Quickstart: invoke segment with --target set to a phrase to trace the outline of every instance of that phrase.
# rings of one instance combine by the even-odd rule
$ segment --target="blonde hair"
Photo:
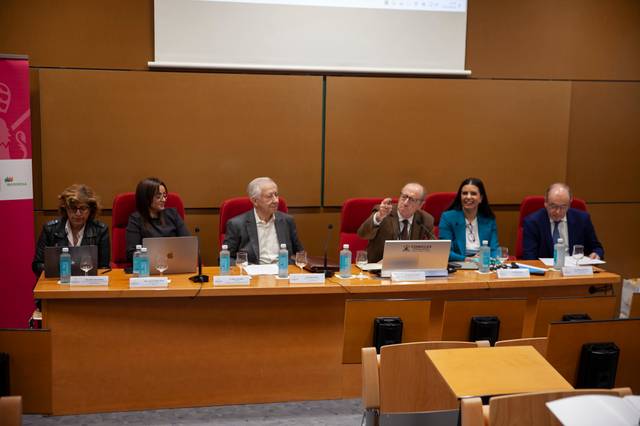
[[[59,204],[59,212],[63,218],[67,218],[67,208],[74,208],[80,205],[85,204],[90,208],[90,214],[88,220],[93,220],[100,212],[100,205],[99,200],[96,196],[92,188],[83,184],[74,184],[63,190],[63,192],[58,196]]]

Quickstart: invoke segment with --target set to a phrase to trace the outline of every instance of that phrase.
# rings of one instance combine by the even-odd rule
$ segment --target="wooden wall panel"
[[[94,187],[106,206],[110,206],[115,194],[134,190],[137,182],[147,176],[159,176],[167,183],[168,189],[181,195],[187,208],[202,207],[218,207],[224,199],[244,194],[248,182],[257,175],[274,177],[290,206],[319,205],[321,180],[321,132],[322,78],[314,76],[272,76],[153,72],[128,72],[73,70],[40,70],[42,145],[43,205],[45,209],[53,208],[56,195],[66,186],[74,182],[84,182]]]
[[[475,176],[482,178],[489,189],[492,203],[519,203],[525,195],[541,192],[550,180],[564,180],[569,123],[570,83],[522,81],[370,78],[330,77],[327,84],[327,111],[325,205],[341,205],[344,199],[352,197],[397,195],[405,182],[416,180],[423,183],[429,191],[455,191],[464,177]],[[552,151],[558,153],[550,158],[546,153]]]
[[[466,69],[470,69],[476,78],[582,79],[605,80],[640,80],[640,57],[637,53],[640,45],[640,3],[636,0],[580,0],[574,1],[532,0],[511,1],[495,0],[470,0],[468,10]]]
[[[614,202],[640,202],[640,170],[638,159],[640,155],[640,83],[605,82],[573,82],[572,87],[571,120],[567,171],[568,181],[576,195],[589,201]]]
[[[55,0],[3,0],[0,16],[0,26],[2,33],[0,40],[0,53],[29,54],[31,67],[67,67],[121,69],[147,69],[147,61],[153,60],[153,0]]]

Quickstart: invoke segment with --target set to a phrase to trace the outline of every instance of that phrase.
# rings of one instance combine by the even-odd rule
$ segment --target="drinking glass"
[[[584,256],[584,246],[582,245],[574,245],[573,248],[572,256],[576,262],[576,266],[580,265],[579,264],[579,262]]]
[[[295,263],[301,270],[302,273],[303,271],[304,266],[306,266],[307,262],[307,254],[304,250],[300,252],[296,253],[295,259]]]
[[[80,269],[85,272],[85,276],[87,276],[89,271],[94,268],[93,267],[92,260],[90,256],[85,256],[81,258],[80,265]]]
[[[239,275],[243,275],[243,268],[244,268],[249,265],[248,264],[248,256],[247,252],[243,251],[238,251],[236,254],[236,265],[239,269]]]
[[[504,265],[504,264],[509,258],[509,251],[508,247],[499,247],[498,255],[498,259],[500,262],[500,263]]]
[[[164,255],[158,255],[155,260],[155,268],[160,274],[160,276],[163,276],[163,274],[168,268],[168,261],[166,256]]]
[[[363,268],[366,266],[368,262],[367,253],[365,250],[359,250],[356,254],[356,265],[360,268],[360,272],[357,277],[359,279],[363,279],[367,277],[365,276],[363,272]]]

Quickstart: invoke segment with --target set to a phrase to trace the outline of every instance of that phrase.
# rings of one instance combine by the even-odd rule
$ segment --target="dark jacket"
[[[44,257],[45,247],[68,247],[69,243],[65,229],[67,218],[59,218],[46,223],[43,227],[38,241],[34,258],[32,264],[32,269],[38,278],[44,269]],[[94,219],[87,221],[84,232],[81,244],[82,246],[95,245],[98,247],[98,268],[108,268],[110,261],[110,250],[109,229],[107,225]]]

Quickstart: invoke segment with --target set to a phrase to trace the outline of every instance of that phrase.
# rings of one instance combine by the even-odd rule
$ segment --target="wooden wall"
[[[302,240],[313,255],[321,252],[327,223],[339,224],[339,205],[349,197],[396,195],[404,182],[417,179],[431,191],[453,191],[465,176],[483,177],[497,213],[500,241],[514,249],[519,201],[527,194],[541,194],[551,181],[568,181],[577,197],[586,199],[611,269],[627,277],[640,275],[640,259],[635,253],[640,230],[640,78],[640,3],[635,0],[576,0],[558,3],[547,0],[469,0],[466,68],[474,73],[467,79],[321,75],[271,75],[149,71],[146,63],[153,59],[153,0],[56,0],[4,0],[0,16],[0,52],[30,55],[37,234],[43,222],[55,216],[55,196],[68,184],[81,181],[93,186],[102,198],[105,209],[102,219],[109,223],[113,194],[132,190],[138,180],[148,175],[158,175],[186,201],[188,227],[201,227],[205,263],[214,263],[217,256],[218,206],[223,199],[243,194],[247,182],[256,175],[271,175],[295,213]],[[337,231],[332,238],[333,251],[337,251]]]

